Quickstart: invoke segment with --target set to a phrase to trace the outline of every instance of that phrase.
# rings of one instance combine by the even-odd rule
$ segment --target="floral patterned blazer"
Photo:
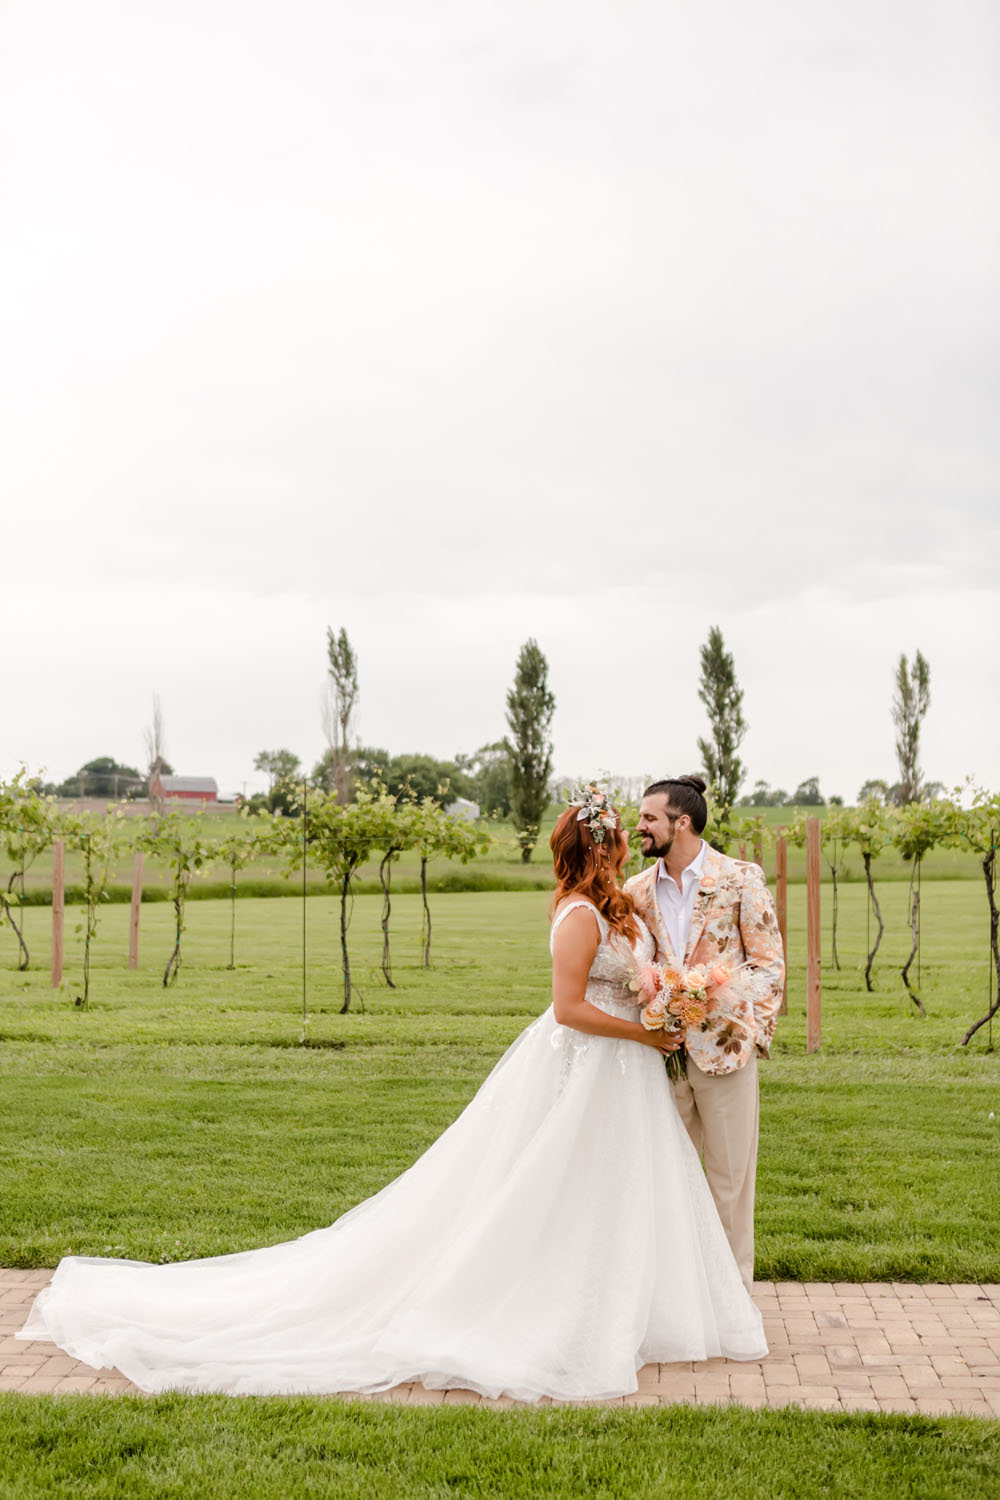
[[[702,1026],[688,1028],[683,1039],[688,1058],[709,1075],[734,1073],[746,1064],[755,1051],[767,1057],[783,992],[785,964],[774,904],[759,866],[730,858],[708,847],[694,904],[686,954],[675,955],[655,894],[659,861],[627,881],[624,888],[657,943],[657,959],[674,967],[707,966],[721,961],[735,966],[746,962],[768,977],[770,985],[765,999],[735,1001],[712,1009]]]

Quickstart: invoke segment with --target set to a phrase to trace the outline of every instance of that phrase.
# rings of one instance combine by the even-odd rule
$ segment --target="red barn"
[[[196,802],[205,805],[218,802],[218,787],[215,778],[168,775],[157,775],[151,780],[150,793],[155,800]]]

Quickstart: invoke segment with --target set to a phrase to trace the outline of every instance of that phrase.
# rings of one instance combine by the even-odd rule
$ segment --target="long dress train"
[[[638,1043],[584,1034],[556,1024],[551,1006],[514,1041],[463,1113],[404,1174],[333,1223],[291,1242],[219,1257],[165,1265],[68,1256],[38,1297],[18,1338],[51,1341],[86,1364],[116,1367],[142,1389],[261,1393],[374,1392],[411,1380],[429,1387],[464,1386],[490,1397],[604,1399],[634,1391],[642,1364],[724,1357],[751,1361],[767,1353],[759,1312],[743,1286],[699,1162],[674,1103],[660,1054]],[[587,986],[587,1000],[609,1014],[636,1019],[636,1003],[627,986],[630,970],[652,956],[653,942],[644,928],[634,950],[585,902],[595,914],[602,936]]]

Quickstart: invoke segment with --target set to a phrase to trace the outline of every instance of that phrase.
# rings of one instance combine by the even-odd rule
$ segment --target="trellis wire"
[[[992,942],[992,937],[988,945],[987,984],[987,1013],[991,1012],[993,1007],[994,993],[994,968]],[[988,1021],[988,1050],[992,1051],[993,1046],[992,1038],[993,1017],[990,1013]]]
[[[917,919],[916,923],[917,949],[916,957],[917,973],[918,987],[921,981],[921,963],[920,940],[921,912],[921,888],[922,858],[918,858],[916,868],[917,906]]]
[[[837,930],[839,910],[839,893],[837,879],[837,854],[838,842],[835,838],[832,842],[832,864],[830,864],[832,880],[832,916],[831,939],[831,962],[836,971],[840,969],[837,947]]]
[[[77,1003],[86,1006],[89,1002],[90,950],[91,933],[90,931],[91,913],[89,901],[85,917],[84,972],[83,996],[79,998]],[[91,841],[89,833],[84,833],[82,840],[85,852],[85,864],[88,893],[90,889],[91,867]]]
[[[988,1025],[988,1050],[993,1051],[992,1031],[993,1027],[994,978],[997,978],[998,986],[1000,986],[1000,979],[995,974],[992,938],[993,934],[991,929],[988,956],[988,985],[987,1010],[989,1014]],[[998,842],[998,831],[991,828],[990,833],[990,846],[994,851]]]
[[[303,1022],[302,1041],[306,1042],[307,1012],[307,915],[306,911],[307,889],[307,781],[303,778],[303,833],[302,856],[302,1014]]]

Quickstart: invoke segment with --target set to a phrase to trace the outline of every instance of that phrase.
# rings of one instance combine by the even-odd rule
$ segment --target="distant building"
[[[195,802],[203,804],[217,803],[219,799],[217,781],[213,778],[170,775],[155,775],[150,784],[150,795],[154,800]]]
[[[480,815],[480,804],[463,798],[458,798],[446,806],[444,810],[448,814],[469,821],[476,821]]]

